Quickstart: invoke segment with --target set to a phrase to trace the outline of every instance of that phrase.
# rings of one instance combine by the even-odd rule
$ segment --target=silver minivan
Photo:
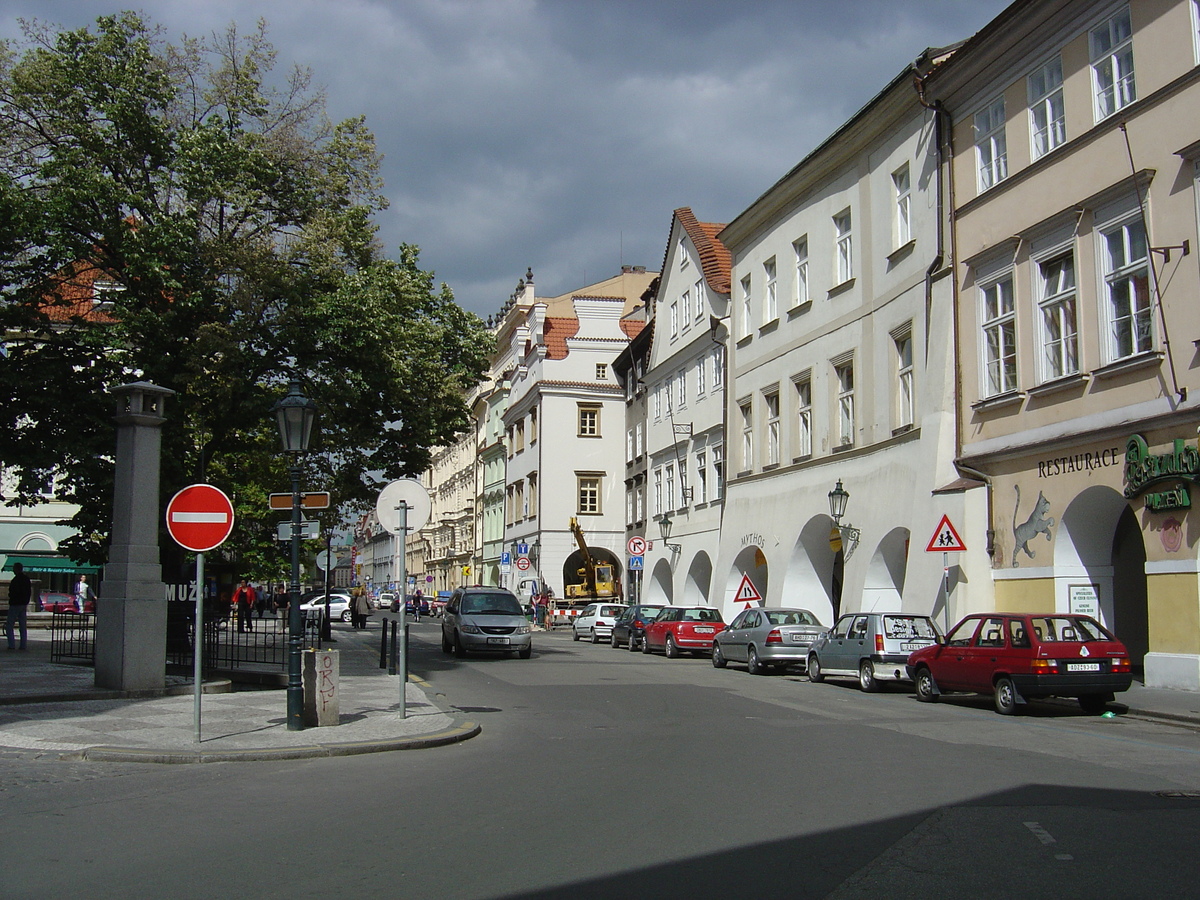
[[[820,682],[828,675],[856,676],[863,691],[875,691],[885,682],[911,681],[905,667],[912,651],[937,643],[939,632],[931,617],[898,612],[858,612],[841,615],[832,629],[819,637],[811,646],[808,656],[807,672],[810,681]]]
[[[442,651],[463,659],[469,651],[510,653],[515,652],[523,659],[529,659],[532,651],[531,625],[518,599],[512,592],[502,588],[475,586],[457,588],[446,603],[442,618]]]

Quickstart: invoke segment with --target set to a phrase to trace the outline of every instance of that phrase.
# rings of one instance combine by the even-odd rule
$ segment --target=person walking
[[[353,608],[356,621],[355,627],[362,629],[366,629],[367,625],[367,619],[370,615],[371,607],[370,601],[367,594],[364,590],[360,590],[353,599]]]
[[[246,579],[242,579],[233,595],[233,603],[236,611],[238,632],[250,632],[254,631],[252,615],[256,599],[256,593],[253,587],[248,584]]]
[[[422,591],[418,587],[413,595],[413,610],[414,622],[420,622],[421,618]]]
[[[94,601],[95,596],[91,588],[88,584],[86,575],[80,575],[79,580],[76,585],[75,590],[75,600],[78,612],[82,613],[86,612],[86,604],[89,599]]]
[[[9,606],[6,619],[5,630],[8,651],[17,649],[14,634],[14,626],[19,628],[21,652],[27,650],[27,617],[28,607],[32,594],[32,582],[25,573],[23,563],[13,563],[13,577],[9,583]]]

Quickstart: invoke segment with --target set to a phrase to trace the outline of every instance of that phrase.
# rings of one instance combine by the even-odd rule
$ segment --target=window
[[[653,515],[659,515],[664,509],[663,502],[663,473],[661,468],[656,468],[654,472],[654,491],[653,498],[654,504]]]
[[[749,276],[746,276],[740,280],[743,319],[742,324],[742,337],[749,335],[752,327],[752,315],[751,280]]]
[[[596,406],[582,406],[578,407],[578,436],[600,437],[600,408]]]
[[[517,481],[515,484],[515,508],[519,514],[518,518],[523,519],[528,517],[528,502],[525,494],[524,481]]]
[[[682,321],[682,330],[686,331],[689,328],[691,320],[690,312],[691,308],[691,296],[690,289],[684,291],[681,298],[680,305]]]
[[[1017,363],[1012,279],[1010,275],[981,289],[985,376],[984,396],[993,396],[1015,390],[1017,386]]]
[[[978,187],[981,192],[995,185],[1007,177],[1007,160],[1005,130],[1005,105],[1004,98],[1000,97],[974,116],[974,125],[978,166]]]
[[[653,413],[655,421],[661,420],[662,416],[662,385],[660,384],[655,386],[653,393]]]
[[[636,459],[635,444],[635,432],[634,428],[629,428],[627,432],[626,451],[627,463],[631,463]]]
[[[897,364],[897,426],[903,428],[914,424],[914,374],[911,333],[906,333],[894,338]]]
[[[1030,75],[1027,80],[1033,147],[1033,158],[1036,159],[1065,142],[1065,109],[1063,97],[1063,79],[1061,58],[1057,57]]]
[[[778,318],[776,275],[776,261],[774,257],[764,263],[764,276],[766,284],[764,299],[764,324],[774,321]]]
[[[852,445],[854,441],[855,424],[854,413],[854,375],[852,362],[835,366],[835,372],[838,389],[839,434],[840,446]]]
[[[525,446],[525,425],[524,418],[515,423],[515,452],[522,452]]]
[[[748,471],[753,468],[753,421],[751,402],[747,401],[739,405],[739,410],[742,423],[742,455],[741,462],[743,470]]]
[[[643,454],[643,423],[640,421],[635,424],[634,433],[634,458],[640,458]]]
[[[1130,10],[1126,8],[1090,33],[1090,47],[1095,97],[1095,112],[1097,121],[1104,119],[1136,100]]]
[[[714,390],[721,389],[723,381],[723,365],[722,348],[718,347],[712,352],[712,385]]]
[[[836,261],[837,283],[841,284],[850,280],[853,276],[852,218],[850,209],[846,209],[841,213],[833,217],[836,241]]]
[[[764,402],[766,418],[767,457],[766,464],[771,465],[777,465],[780,461],[780,407],[778,391],[773,391],[764,395]]]
[[[634,493],[634,501],[635,505],[634,512],[634,521],[639,523],[645,518],[644,514],[645,500],[645,488],[643,484],[639,483],[636,487]]]
[[[688,254],[685,239],[681,237],[679,240],[678,245],[679,269],[682,271],[687,269],[690,264],[690,255]]]
[[[701,504],[706,503],[708,498],[707,493],[707,481],[708,477],[707,460],[707,455],[705,450],[697,450],[695,457],[696,482],[695,486],[697,494],[696,503]]]
[[[600,498],[601,484],[601,475],[577,475],[578,514],[601,514]]]
[[[102,311],[109,311],[113,309],[116,295],[126,290],[126,286],[115,281],[109,280],[98,280],[93,283],[93,307]]]
[[[807,377],[795,383],[797,416],[797,456],[802,457],[812,456],[812,413],[811,380]]]
[[[1118,360],[1151,350],[1151,308],[1147,261],[1147,241],[1142,221],[1138,219],[1119,226],[1104,235],[1106,248],[1105,269],[1110,337],[1109,355],[1111,360]]]
[[[676,379],[678,394],[678,408],[683,409],[686,405],[686,370],[680,370]]]
[[[912,240],[911,220],[911,199],[909,165],[905,164],[892,175],[895,200],[895,243],[897,248],[903,246]]]
[[[538,415],[536,407],[535,409],[531,410],[530,417],[529,442],[531,445],[537,441],[538,437]]]
[[[668,511],[678,507],[675,485],[675,469],[674,464],[666,464],[664,471],[664,498],[667,504]]]
[[[702,319],[705,313],[705,297],[702,280],[697,280],[693,288],[694,306],[694,317],[698,320]]]
[[[528,486],[528,493],[527,516],[533,518],[537,516],[537,504],[538,478],[536,473],[529,475]]]
[[[678,301],[671,301],[669,308],[670,338],[675,339],[679,333],[679,314]]]
[[[595,376],[596,380],[607,380],[607,364],[600,363],[595,366]]]
[[[696,393],[698,398],[704,396],[706,392],[706,369],[705,371],[706,361],[702,356],[696,363]]]
[[[674,395],[673,376],[669,376],[665,379],[663,389],[664,393],[665,407],[666,414],[669,415],[673,412],[674,406]]]
[[[1075,279],[1073,250],[1064,254],[1041,262],[1039,267],[1042,286],[1039,304],[1042,334],[1042,378],[1047,381],[1077,372],[1077,338],[1075,296]]]
[[[794,255],[796,275],[794,305],[799,306],[809,303],[808,268],[808,246],[807,235],[797,240],[792,244]]]
[[[714,445],[712,452],[714,481],[713,488],[713,494],[715,499],[719,500],[723,498],[724,480],[723,445]]]

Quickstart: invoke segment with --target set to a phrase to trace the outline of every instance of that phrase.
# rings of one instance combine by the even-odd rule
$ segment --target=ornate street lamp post
[[[289,731],[303,730],[303,688],[301,670],[301,653],[303,626],[300,608],[299,560],[301,525],[301,500],[299,455],[307,450],[316,413],[316,403],[302,394],[299,381],[293,378],[288,394],[274,405],[282,449],[291,456],[290,472],[292,488],[291,577],[289,588],[289,645],[286,724]]]

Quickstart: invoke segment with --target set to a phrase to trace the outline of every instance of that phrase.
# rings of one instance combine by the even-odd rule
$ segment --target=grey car
[[[726,629],[714,640],[712,662],[714,667],[723,668],[730,662],[745,662],[750,675],[766,674],[773,669],[781,670],[791,665],[806,666],[811,643],[826,630],[817,617],[808,610],[796,608],[749,608],[740,613]]]
[[[910,653],[937,642],[940,633],[931,617],[898,612],[859,612],[841,615],[832,629],[813,643],[808,656],[808,678],[814,682],[821,682],[827,674],[857,677],[862,691],[876,691],[883,682],[911,681],[906,669]]]
[[[461,587],[455,590],[446,603],[441,623],[443,652],[462,658],[470,651],[510,653],[515,652],[523,659],[530,658],[532,650],[531,626],[517,597],[510,591],[498,587]]]

